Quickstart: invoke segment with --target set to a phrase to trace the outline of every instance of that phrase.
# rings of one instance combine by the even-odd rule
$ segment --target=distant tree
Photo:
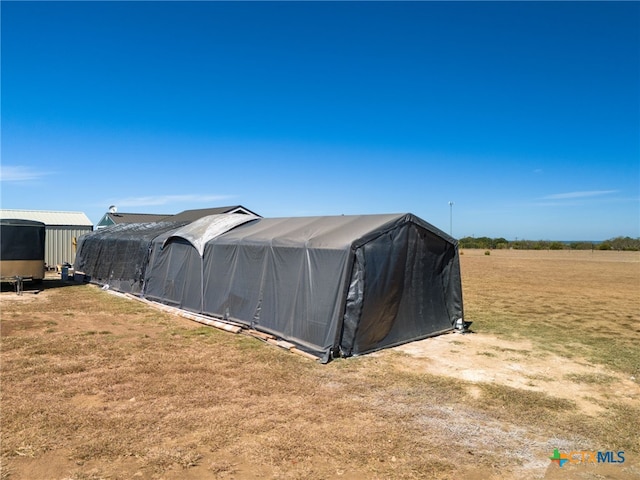
[[[509,242],[505,239],[501,237],[499,238],[494,239],[493,244],[494,244],[494,248],[499,249],[505,249],[509,247]]]
[[[463,237],[458,240],[458,244],[460,248],[477,248],[473,245],[475,245],[475,239],[472,237]]]
[[[610,246],[611,249],[616,250],[636,251],[640,250],[640,238],[632,239],[634,238],[628,237],[617,237],[607,240],[607,242]]]
[[[536,241],[533,245],[533,249],[537,250],[541,250],[548,249],[548,242],[547,242],[540,240],[538,241]]]
[[[564,249],[581,250],[591,250],[595,249],[604,250],[615,250],[640,251],[640,238],[622,237],[616,237],[600,243],[586,242],[574,242],[567,244],[559,241],[541,240],[534,241],[522,239],[510,242],[502,237],[492,238],[486,237],[463,237],[458,240],[460,248],[473,249],[483,249],[487,250],[496,249],[506,249],[510,248],[524,250],[560,250]]]
[[[594,244],[590,242],[572,242],[569,247],[573,250],[590,250],[594,248]]]
[[[488,237],[479,237],[477,240],[478,244],[478,248],[488,249],[492,248],[492,239]]]

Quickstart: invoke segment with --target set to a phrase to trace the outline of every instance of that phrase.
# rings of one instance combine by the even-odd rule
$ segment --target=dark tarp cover
[[[155,238],[152,244],[148,268],[146,272],[145,287],[144,293],[146,298],[199,313],[203,312],[203,274],[204,262],[202,256],[206,243],[210,240],[225,233],[234,227],[261,218],[253,215],[243,214],[218,214],[201,218],[177,230],[169,231]]]
[[[0,219],[0,260],[39,260],[44,261],[46,228],[44,223],[35,221],[18,219]]]
[[[140,293],[146,298],[200,313],[232,320],[288,341],[326,361],[332,357],[357,355],[438,334],[453,329],[456,321],[464,317],[457,241],[411,213],[382,215],[285,218],[251,218],[241,226],[231,222],[226,234],[206,222],[221,222],[212,218],[204,219],[195,228],[189,225],[180,231],[176,225],[123,225],[84,236],[78,252],[76,269],[87,273],[100,283],[108,283],[115,289]],[[85,255],[85,245],[91,239],[91,255]]]
[[[168,233],[155,239],[144,292],[147,298],[205,314],[234,320],[255,329],[271,333],[327,360],[332,355],[357,355],[450,330],[463,314],[457,241],[412,214],[379,215],[256,219],[206,242],[202,258],[189,242]]]
[[[74,267],[76,271],[85,273],[95,282],[108,285],[115,290],[131,293],[141,293],[143,285],[145,273],[148,263],[149,252],[152,240],[165,232],[176,230],[185,224],[176,222],[151,222],[153,223],[120,224],[88,233],[79,238],[75,263]]]

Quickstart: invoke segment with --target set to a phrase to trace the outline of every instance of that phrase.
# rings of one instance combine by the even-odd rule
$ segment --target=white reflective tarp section
[[[194,246],[202,258],[205,244],[210,240],[217,237],[242,224],[261,218],[255,215],[239,214],[221,214],[207,216],[193,222],[181,228],[176,231],[164,241],[163,247],[173,238],[180,237],[186,240]]]

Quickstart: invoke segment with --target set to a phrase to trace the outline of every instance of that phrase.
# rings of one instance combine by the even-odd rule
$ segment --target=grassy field
[[[5,289],[1,296],[1,343],[2,479],[279,479],[496,478],[640,478],[640,252],[491,251],[465,250],[461,256],[465,312],[475,334],[450,334],[361,357],[321,365],[246,336],[219,331],[101,291],[97,287],[46,280],[42,292],[27,291],[20,297]],[[555,466],[549,459],[556,447],[562,451],[625,451],[625,463]]]

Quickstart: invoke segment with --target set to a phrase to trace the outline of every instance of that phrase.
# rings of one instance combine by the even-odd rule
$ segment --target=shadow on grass
[[[49,276],[40,281],[26,281],[22,282],[22,290],[21,294],[26,295],[36,295],[43,291],[48,290],[69,287],[80,286],[84,284],[83,282],[77,282],[72,279],[67,280],[63,280],[58,276]],[[2,293],[9,292],[13,292],[18,295],[18,287],[17,282],[13,281],[1,283],[0,290]]]

